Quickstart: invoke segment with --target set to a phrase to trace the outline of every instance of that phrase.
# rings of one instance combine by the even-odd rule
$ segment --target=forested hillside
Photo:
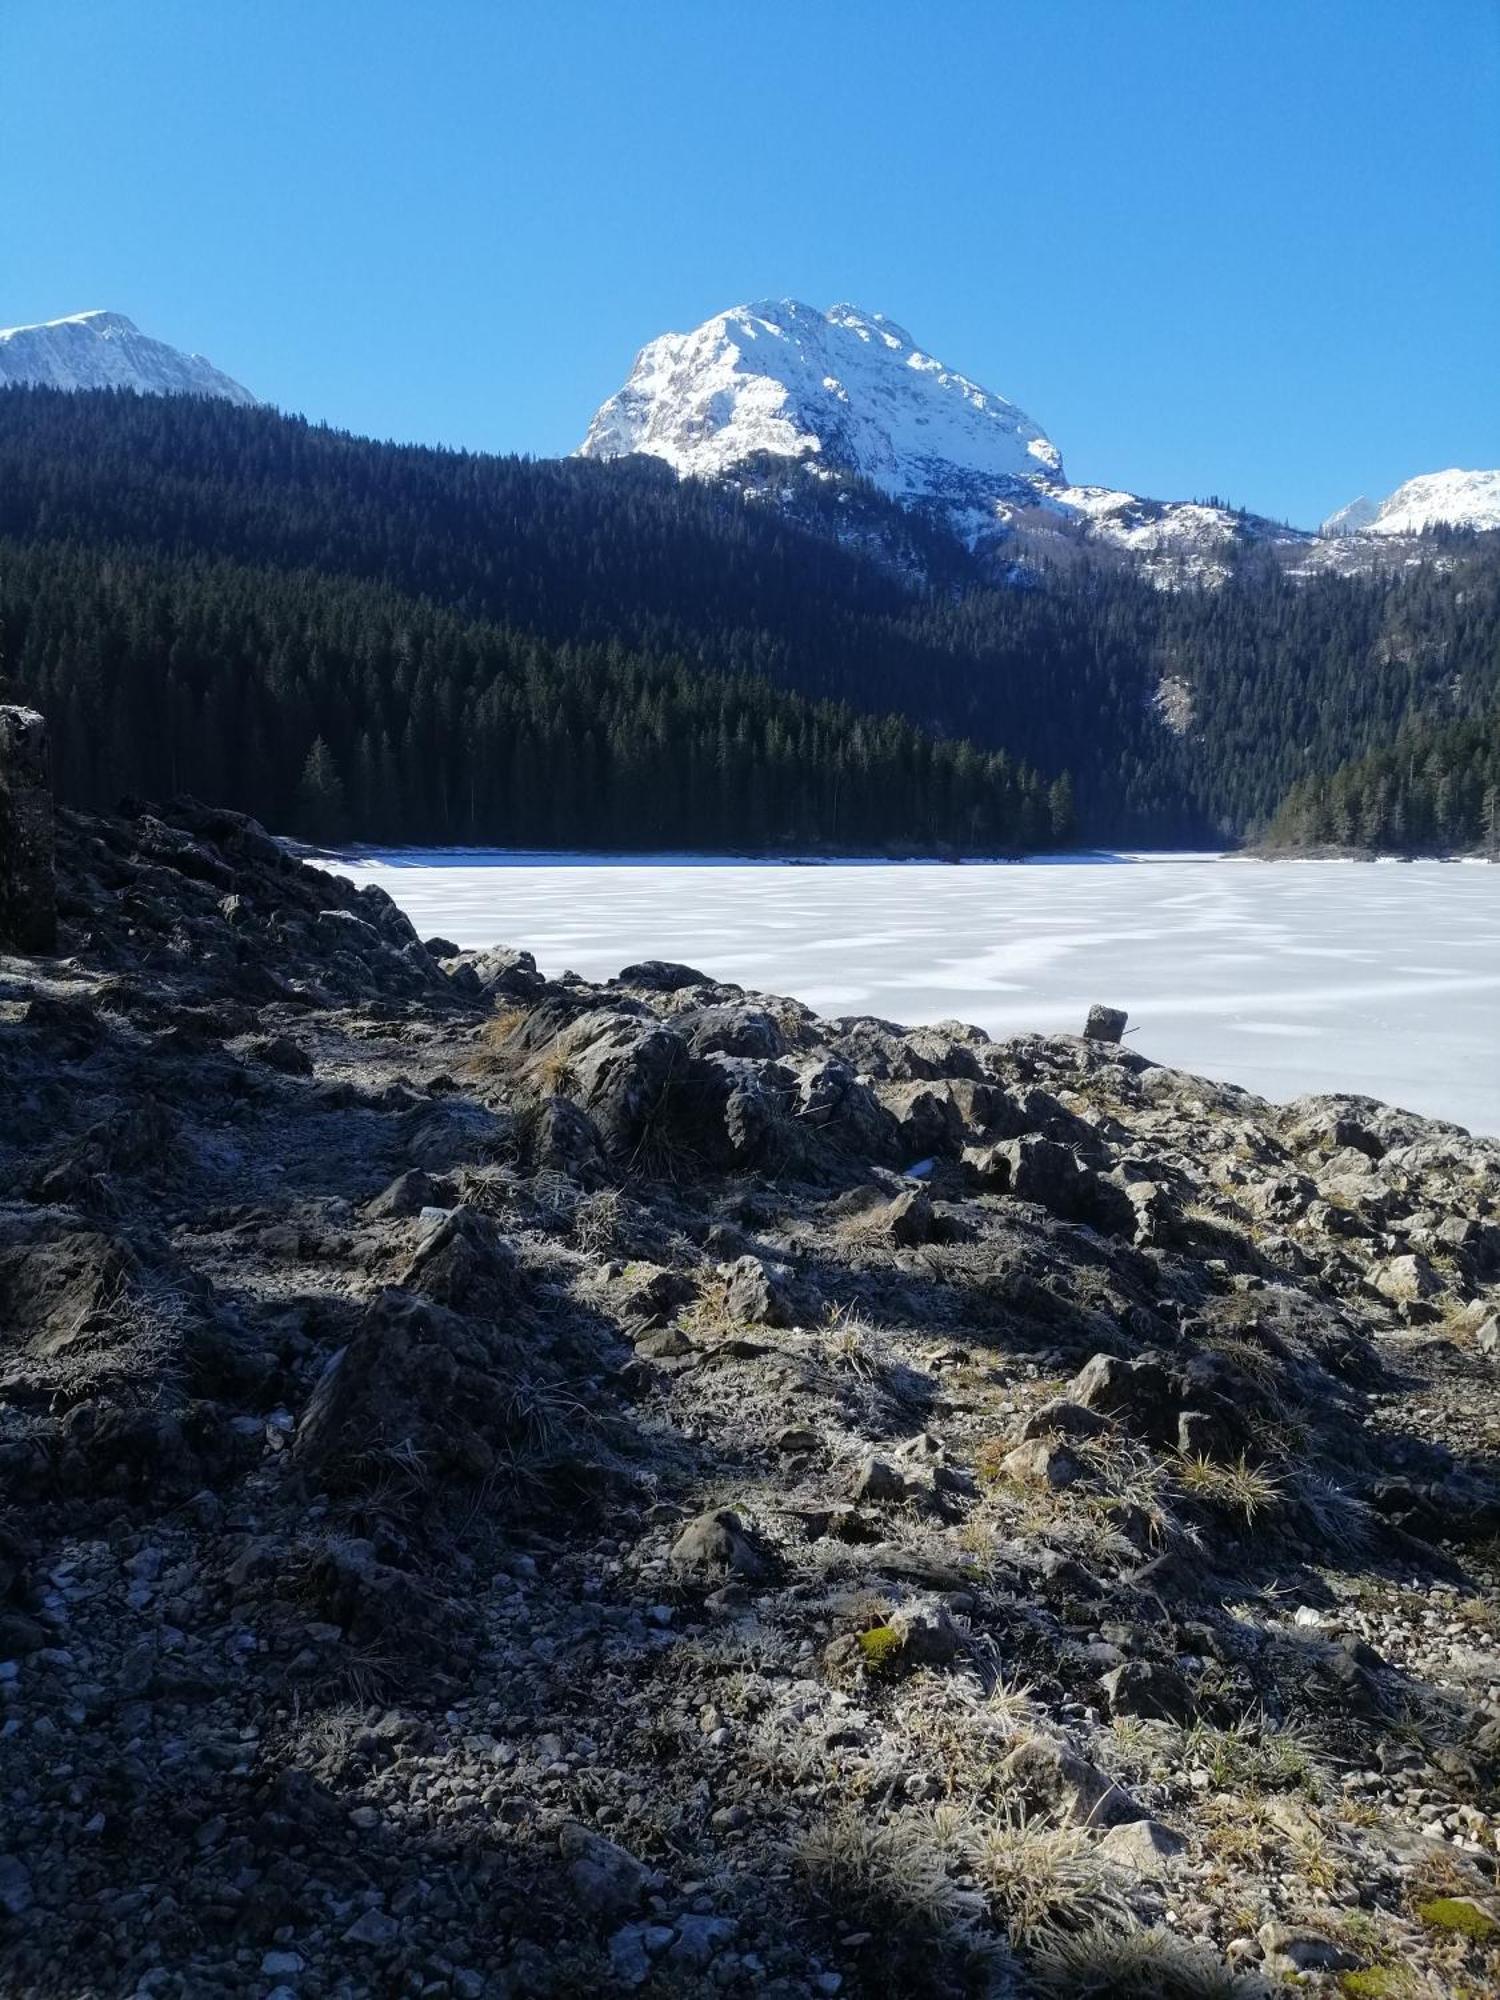
[[[532,461],[370,443],[262,409],[187,399],[13,389],[0,394],[0,496],[7,672],[54,711],[66,780],[97,803],[111,784],[151,792],[174,761],[281,825],[296,811],[374,837],[616,841],[1026,844],[1057,839],[1070,820],[1087,841],[1196,842],[1260,831],[1297,780],[1389,742],[1409,714],[1462,718],[1500,700],[1500,550],[1452,537],[1434,561],[1396,577],[1297,581],[1253,562],[1219,591],[1160,592],[1128,569],[1081,567],[988,586],[958,543],[859,485],[803,481],[793,511],[642,462]],[[1164,680],[1174,687],[1173,728],[1155,699]]]
[[[1404,727],[1392,745],[1293,787],[1276,815],[1268,835],[1268,846],[1300,848],[1338,847],[1413,854],[1475,851],[1500,860],[1500,709],[1482,717],[1438,727],[1419,722]]]
[[[553,643],[459,615],[377,584],[305,571],[275,572],[208,558],[0,542],[0,622],[12,681],[54,720],[58,783],[64,798],[86,804],[191,791],[315,838],[621,847],[765,847],[789,844],[1017,851],[1069,838],[1070,788],[965,743],[939,740],[903,719],[800,698],[747,673],[708,674],[615,645]]]

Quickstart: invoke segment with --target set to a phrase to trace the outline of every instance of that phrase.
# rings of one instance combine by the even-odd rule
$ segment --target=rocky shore
[[[989,1040],[975,1029],[836,1019],[649,960],[600,985],[542,975],[522,948],[465,954],[417,935],[390,899],[294,861],[252,821],[185,802],[56,824],[57,955],[0,957],[0,1986],[27,1995],[743,1996],[1493,1994],[1500,1979],[1500,1145],[1363,1099],[1275,1104],[1162,1067],[1107,1035]]]

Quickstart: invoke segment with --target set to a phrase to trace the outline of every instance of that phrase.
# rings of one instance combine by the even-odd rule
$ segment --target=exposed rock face
[[[1413,1894],[1432,1870],[1459,1903],[1490,1907],[1497,1826],[1495,1332],[1500,1280],[1500,1147],[1358,1098],[1280,1107],[1163,1069],[1119,1042],[841,1020],[645,958],[605,985],[550,979],[518,945],[474,954],[419,940],[395,904],[296,863],[252,821],[182,801],[111,820],[58,815],[58,958],[8,965],[0,1028],[0,1696],[5,1793],[0,1948],[16,1991],[536,1994],[668,1991],[715,2000],[968,1993],[1004,1959],[1009,1878],[1062,1821],[1081,1888],[1145,1929],[1099,1939],[1092,1989],[1138,1991],[1107,1953],[1174,1953],[1161,1907],[1203,1943],[1191,1990],[1229,1991],[1227,1963],[1320,1976],[1336,1963],[1308,1910],[1394,1925],[1426,1982],[1494,1986],[1487,1943],[1412,1929]],[[1019,1939],[1024,1978],[1058,1987],[1048,1945]]]
[[[57,926],[52,795],[47,726],[39,712],[22,707],[0,705],[0,944],[27,954],[48,954],[56,949]]]

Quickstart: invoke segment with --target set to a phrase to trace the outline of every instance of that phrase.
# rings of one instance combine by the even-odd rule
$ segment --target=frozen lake
[[[337,858],[343,873],[385,886],[425,936],[442,935],[465,947],[504,942],[530,948],[544,972],[604,977],[643,957],[679,959],[748,988],[796,996],[824,1014],[869,1013],[906,1023],[958,1017],[997,1035],[1028,1029],[1077,1031],[1095,999],[1129,1009],[1134,1047],[1161,1061],[1239,1083],[1273,1099],[1335,1089],[1366,1093],[1485,1132],[1500,1133],[1500,868],[1477,864],[1264,863],[1208,857],[1127,857],[1019,865],[787,865],[434,850],[360,851]]]

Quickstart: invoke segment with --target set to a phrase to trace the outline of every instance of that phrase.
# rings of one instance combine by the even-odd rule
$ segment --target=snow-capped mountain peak
[[[197,355],[186,354],[141,332],[125,314],[106,310],[95,310],[48,322],[0,330],[0,386],[28,384],[71,390],[122,388],[148,393],[185,394],[220,398],[245,406],[257,402],[251,392]]]
[[[1046,435],[1015,405],[943,365],[887,316],[844,303],[825,312],[791,299],[758,301],[717,314],[689,333],[663,335],[643,348],[624,387],[600,408],[579,451],[603,459],[639,452],[661,457],[683,475],[720,476],[764,454],[858,474],[900,501],[973,499],[972,487],[1020,482],[1061,483],[1061,456]]]
[[[1468,470],[1453,468],[1408,479],[1378,504],[1361,498],[1328,518],[1321,527],[1324,535],[1356,533],[1391,536],[1416,534],[1436,526],[1452,526],[1484,532],[1500,529],[1500,470]]]
[[[1362,494],[1326,518],[1321,524],[1320,533],[1326,536],[1338,536],[1361,532],[1370,527],[1377,517],[1379,504]]]
[[[1129,560],[1161,584],[1222,579],[1246,542],[1273,540],[1302,544],[1307,538],[1214,506],[1153,502],[1113,488],[1068,485],[1059,448],[1019,406],[942,363],[891,317],[846,302],[823,311],[794,299],[756,301],[715,315],[690,333],[666,333],[643,348],[624,387],[600,408],[580,449],[581,455],[608,459],[638,452],[660,457],[683,475],[737,478],[751,494],[767,495],[757,462],[769,457],[803,467],[858,475],[901,504],[935,514],[964,542],[1009,566],[1030,550],[1058,560],[1082,544],[1109,560]]]

